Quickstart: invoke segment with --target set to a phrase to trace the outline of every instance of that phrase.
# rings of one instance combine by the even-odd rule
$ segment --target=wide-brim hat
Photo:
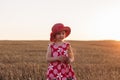
[[[55,34],[59,32],[64,31],[66,32],[65,38],[68,37],[71,32],[71,31],[70,27],[66,26],[65,26],[61,23],[57,23],[53,25],[51,34],[50,35],[50,41],[53,42],[55,41]]]

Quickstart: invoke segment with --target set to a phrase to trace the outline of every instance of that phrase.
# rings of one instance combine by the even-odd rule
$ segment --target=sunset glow
[[[120,4],[119,6],[120,2],[119,0],[73,0],[62,0],[58,1],[54,0],[50,1],[52,0],[22,0],[18,1],[14,0],[4,0],[6,1],[1,0],[0,3],[0,40],[49,40],[51,29],[51,28],[53,25],[54,24],[60,22],[67,26],[71,27],[72,32],[71,33],[69,37],[66,39],[75,40],[106,40],[110,39],[115,40],[120,40],[120,36],[119,32],[120,26]]]

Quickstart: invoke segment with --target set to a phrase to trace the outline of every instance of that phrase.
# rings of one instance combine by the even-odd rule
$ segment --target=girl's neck
[[[64,41],[57,41],[54,43],[58,46],[60,46],[64,44]]]
[[[54,42],[57,43],[63,43],[65,41],[63,40],[58,41],[60,40],[58,40]]]

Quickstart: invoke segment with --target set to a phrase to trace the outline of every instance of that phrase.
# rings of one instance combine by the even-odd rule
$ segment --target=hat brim
[[[50,41],[54,42],[55,38],[55,34],[62,31],[65,31],[66,33],[66,34],[65,38],[69,36],[71,32],[71,31],[70,27],[66,26],[61,29],[57,31],[59,32],[52,32],[51,31],[50,37]]]

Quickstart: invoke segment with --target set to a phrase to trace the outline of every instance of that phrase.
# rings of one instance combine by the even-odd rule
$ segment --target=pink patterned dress
[[[76,80],[74,72],[71,65],[63,62],[57,61],[53,62],[50,62],[48,66],[47,75],[47,80]],[[51,49],[52,53],[51,51],[51,56],[54,57],[60,56],[63,55],[68,57],[67,49],[70,44],[68,43],[64,43],[63,45],[59,46],[58,46],[54,43],[50,45]]]

